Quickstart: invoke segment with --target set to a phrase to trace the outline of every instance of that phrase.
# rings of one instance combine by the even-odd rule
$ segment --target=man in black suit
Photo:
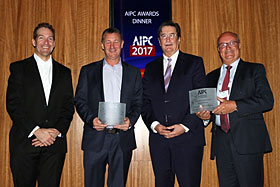
[[[106,166],[108,163],[108,174],[107,185],[111,187],[125,187],[127,176],[132,155],[132,152],[136,147],[134,131],[134,126],[141,112],[142,100],[142,86],[140,70],[122,61],[120,55],[124,42],[119,30],[115,28],[109,28],[103,31],[101,46],[105,54],[105,58],[97,62],[91,63],[82,67],[80,74],[75,96],[75,104],[77,111],[84,123],[84,129],[82,143],[82,148],[84,152],[84,163],[85,187],[104,187],[104,181]],[[98,112],[99,102],[109,102],[126,103],[126,116],[124,120],[124,124],[114,125],[114,128],[102,123],[98,117]]]
[[[13,122],[10,134],[10,164],[15,187],[34,187],[37,179],[39,187],[59,187],[60,179],[67,150],[66,135],[73,117],[74,110],[72,82],[70,69],[69,69],[55,61],[51,56],[51,54],[55,46],[55,32],[52,26],[47,23],[40,23],[34,30],[32,43],[35,49],[34,55],[21,61],[15,62],[10,65],[10,76],[8,82],[6,101],[7,110]]]
[[[148,64],[146,67],[143,79],[143,97],[142,118],[150,132],[149,141],[150,151],[155,177],[155,186],[160,187],[173,187],[176,174],[179,185],[183,187],[199,187],[201,178],[201,165],[203,154],[203,146],[205,145],[204,128],[202,121],[194,114],[190,114],[189,101],[189,91],[194,89],[206,87],[206,80],[204,67],[202,58],[181,52],[179,48],[181,37],[181,33],[179,24],[169,21],[161,24],[158,30],[158,39],[163,51],[163,56]]]
[[[226,32],[220,35],[217,41],[218,51],[223,63],[222,67],[210,72],[207,77],[209,87],[217,88],[217,95],[219,104],[212,112],[206,111],[196,113],[200,118],[205,120],[205,125],[208,121],[213,122],[212,131],[211,159],[216,159],[219,181],[221,187],[262,187],[264,183],[263,158],[264,153],[271,152],[272,148],[265,122],[262,113],[272,109],[274,101],[272,92],[265,74],[265,67],[261,64],[245,62],[240,57],[240,39],[236,33]]]

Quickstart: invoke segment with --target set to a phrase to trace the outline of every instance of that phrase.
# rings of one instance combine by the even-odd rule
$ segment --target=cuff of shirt
[[[189,130],[189,128],[188,128],[182,124],[179,124],[185,129],[185,133],[187,133]]]
[[[28,137],[29,138],[33,136],[34,132],[40,128],[39,126],[36,126],[31,132]],[[62,137],[62,136],[61,132],[57,137]]]
[[[156,132],[155,127],[160,123],[158,121],[154,121],[151,125],[150,127],[154,133],[157,133],[157,130]]]
[[[29,138],[33,136],[34,132],[40,128],[39,126],[36,126],[31,132],[28,137]]]
[[[204,127],[205,126],[207,126],[208,125],[210,120],[203,120]]]

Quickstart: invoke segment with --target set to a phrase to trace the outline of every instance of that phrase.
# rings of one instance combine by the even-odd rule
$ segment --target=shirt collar
[[[105,58],[104,57],[103,63],[103,67],[110,67],[115,68],[113,67],[117,68],[122,67],[121,58],[120,59],[118,63],[113,66],[112,66],[107,62]]]
[[[175,63],[177,60],[179,54],[179,50],[177,50],[171,57],[167,57],[167,56],[163,54],[164,61],[167,63],[169,61],[166,59],[171,58],[172,59],[171,63]]]
[[[236,69],[237,65],[238,66],[240,59],[239,57],[238,59],[231,64],[230,65],[231,67],[232,65],[232,69]],[[228,65],[224,64],[223,65],[223,69],[227,69],[226,68]]]
[[[50,56],[50,58],[46,61],[42,60],[35,52],[34,54],[34,58],[38,65],[43,66],[51,66],[52,62],[52,56]]]

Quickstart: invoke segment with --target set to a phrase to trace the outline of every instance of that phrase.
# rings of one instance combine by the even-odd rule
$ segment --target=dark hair
[[[120,37],[122,42],[123,38],[121,34],[119,29],[112,27],[105,29],[102,34],[102,38],[101,42],[103,43],[104,39],[104,35],[108,33],[113,34],[111,33],[116,33],[120,35]]]
[[[220,34],[217,40],[217,48],[219,45],[219,41],[222,36],[223,35],[227,33],[233,35],[236,39],[237,42],[240,43],[240,39],[237,33],[236,33],[229,31],[225,31],[227,32],[222,32],[224,33]]]
[[[166,21],[161,24],[158,29],[158,39],[160,36],[161,31],[162,33],[162,28],[165,26],[171,26],[176,28],[176,30],[178,38],[182,37],[181,36],[181,30],[179,24],[174,22],[171,20],[167,21]]]
[[[33,39],[36,40],[37,36],[37,31],[41,28],[48,28],[53,34],[53,40],[55,40],[55,31],[53,27],[53,26],[48,23],[46,23],[42,22],[44,23],[39,23],[35,28],[33,32]]]

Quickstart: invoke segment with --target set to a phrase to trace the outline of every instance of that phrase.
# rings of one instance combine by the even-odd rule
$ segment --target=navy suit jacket
[[[233,142],[239,154],[245,154],[262,153],[271,152],[272,148],[269,136],[263,116],[263,112],[271,110],[274,104],[273,95],[267,79],[264,66],[261,64],[245,62],[241,59],[237,68],[232,86],[229,100],[233,100],[236,101],[237,111],[229,114],[229,120]],[[220,67],[207,75],[208,87],[217,87],[220,74]],[[211,121],[213,121],[212,134],[211,159],[214,159],[217,151],[216,148],[216,134],[215,115],[211,115]]]
[[[54,128],[61,132],[62,136],[61,138],[57,138],[52,146],[42,147],[52,152],[66,152],[67,150],[66,134],[69,128],[74,113],[73,92],[71,74],[71,70],[53,60],[53,76],[48,106],[46,102],[44,91],[39,71],[35,60],[33,56],[28,58],[17,62],[11,63],[10,68],[11,73],[8,82],[6,101],[7,110],[13,122],[13,123],[10,133],[10,152],[17,154],[24,154],[28,152],[33,152],[40,151],[41,148],[32,146],[32,140],[35,136],[28,138],[29,135],[36,126],[43,128]]]
[[[80,74],[75,96],[75,105],[78,113],[80,117],[84,122],[84,129],[82,143],[82,149],[84,150],[97,152],[101,150],[103,146],[106,131],[98,131],[93,128],[93,119],[98,116],[98,110],[99,102],[104,102],[103,81],[103,60],[100,61],[95,62],[82,67]],[[122,79],[121,94],[120,103],[126,103],[126,117],[130,118],[131,127],[129,130],[120,132],[120,142],[122,150],[132,150],[136,148],[135,136],[134,131],[134,126],[141,113],[142,99],[142,88],[141,75],[139,69],[128,64],[122,61],[122,66],[123,70]]]
[[[157,121],[161,124],[166,126],[170,126],[174,124],[182,124],[188,128],[189,128],[189,132],[183,134],[177,137],[173,138],[173,140],[183,144],[201,146],[205,146],[204,127],[201,120],[194,114],[190,114],[189,97],[189,91],[195,89],[206,87],[206,80],[204,67],[202,58],[192,55],[179,52],[178,58],[172,74],[167,93],[165,93],[164,85],[163,62],[163,56],[150,63],[146,67],[143,79],[143,98],[142,117],[146,125],[150,132],[150,144],[157,144],[156,140],[161,141],[153,136],[159,136],[150,129],[152,122]]]

